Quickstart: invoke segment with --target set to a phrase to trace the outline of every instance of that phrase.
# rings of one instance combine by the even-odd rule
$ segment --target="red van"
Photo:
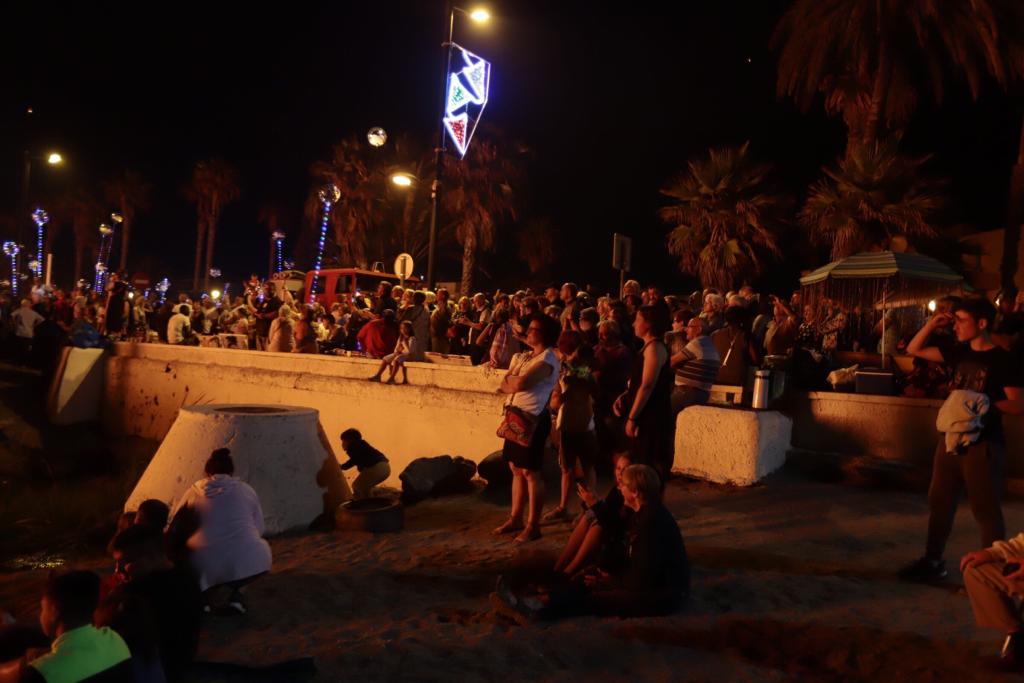
[[[358,294],[369,296],[375,293],[380,282],[385,280],[393,285],[402,284],[399,277],[389,273],[351,268],[342,268],[338,269],[322,269],[317,280],[315,300],[328,309],[334,303],[340,300],[342,294],[347,294],[350,301]],[[309,303],[308,293],[313,282],[314,270],[306,273],[302,303]],[[419,288],[419,278],[411,277],[405,280],[405,286]]]

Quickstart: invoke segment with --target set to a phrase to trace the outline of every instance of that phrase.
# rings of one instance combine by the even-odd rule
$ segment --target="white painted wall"
[[[392,476],[388,485],[399,486],[398,475],[414,458],[446,454],[462,456],[477,462],[502,446],[495,432],[500,421],[503,396],[496,392],[504,371],[423,363],[409,363],[409,386],[392,386],[366,381],[379,363],[370,359],[147,344],[117,343],[107,361],[102,419],[109,433],[161,439],[169,432],[181,406],[236,403],[304,406],[316,409],[337,458],[345,460],[338,436],[344,428],[355,427],[391,460]]]

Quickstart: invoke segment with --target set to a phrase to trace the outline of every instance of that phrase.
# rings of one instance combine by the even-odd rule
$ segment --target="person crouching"
[[[354,498],[361,499],[370,497],[372,489],[389,478],[391,474],[391,469],[387,458],[380,452],[364,440],[358,429],[350,428],[341,433],[342,448],[350,458],[340,466],[342,470],[357,467],[358,475],[352,485]]]

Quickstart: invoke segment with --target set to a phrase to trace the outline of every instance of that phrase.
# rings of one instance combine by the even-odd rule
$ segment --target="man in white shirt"
[[[31,300],[26,298],[22,300],[19,308],[11,314],[11,318],[14,326],[16,341],[18,346],[19,360],[23,362],[27,361],[31,348],[35,327],[43,321],[43,317],[33,310]]]
[[[183,304],[178,307],[178,311],[169,319],[168,324],[167,333],[168,343],[173,344],[182,344],[191,334],[188,314],[189,308],[187,305]]]

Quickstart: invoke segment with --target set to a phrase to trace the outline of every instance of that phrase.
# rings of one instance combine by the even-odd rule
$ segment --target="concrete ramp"
[[[68,425],[99,420],[103,398],[105,353],[103,349],[67,347],[63,351],[50,388],[47,405],[48,417],[51,423],[58,425]]]
[[[273,405],[222,404],[183,407],[156,454],[125,504],[125,511],[137,510],[140,503],[148,499],[158,499],[173,507],[191,485],[205,477],[204,465],[214,449],[228,447],[235,464],[235,476],[249,484],[259,496],[268,535],[306,527],[323,512],[332,515],[339,504],[351,498],[351,492],[319,423],[319,412],[313,408]]]

